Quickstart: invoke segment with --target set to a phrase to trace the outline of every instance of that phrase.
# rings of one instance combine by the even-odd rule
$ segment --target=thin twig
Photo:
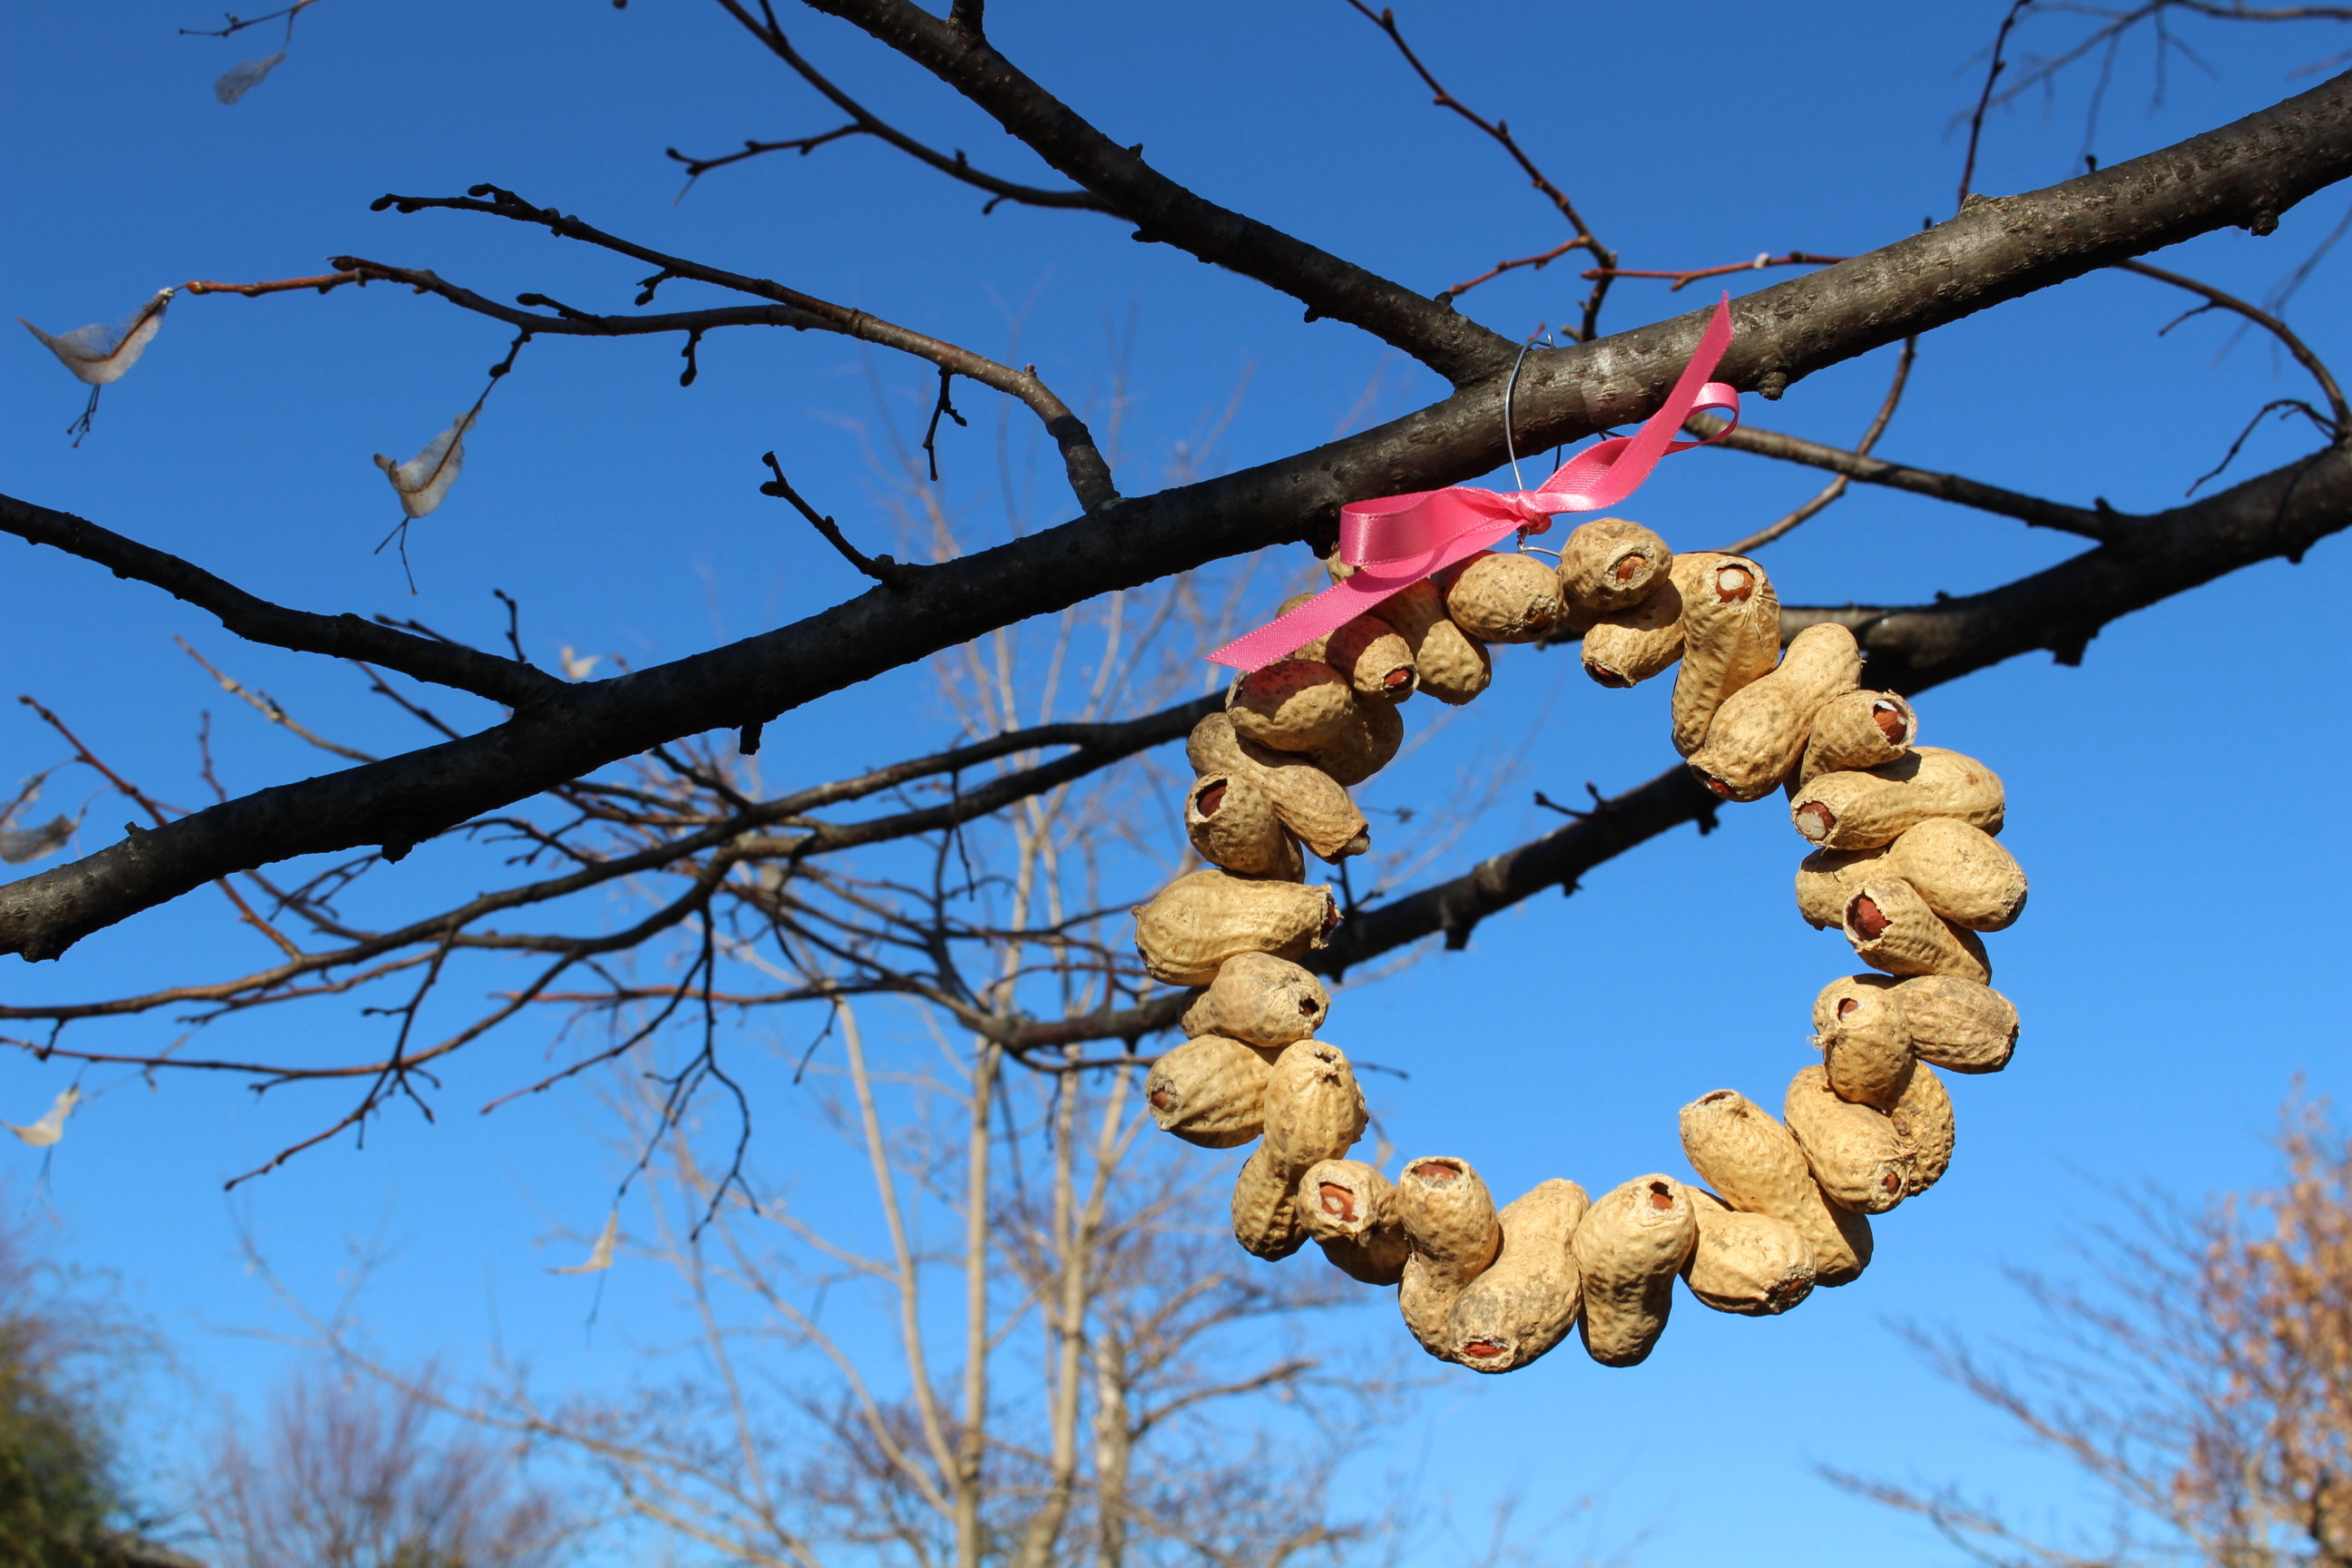
[[[1745,555],[1781,537],[1842,498],[1852,482],[1850,475],[1841,473],[1811,499],[1769,526],[1724,549],[1724,554]],[[1852,451],[1856,458],[1866,457],[1887,426],[1905,391],[1916,354],[1917,338],[1906,338],[1894,376],[1875,416]]]
[[[888,554],[868,557],[848,542],[832,517],[820,514],[788,483],[773,450],[763,454],[761,459],[770,468],[774,478],[760,486],[761,493],[788,500],[858,572],[895,590],[904,590],[920,575],[920,567],[898,563]]]

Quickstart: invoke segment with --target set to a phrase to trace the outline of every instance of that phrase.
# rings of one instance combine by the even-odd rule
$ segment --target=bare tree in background
[[[196,1510],[215,1568],[543,1568],[554,1563],[567,1531],[551,1496],[515,1478],[516,1456],[451,1426],[423,1392],[325,1372],[299,1376],[272,1400],[264,1444],[257,1449],[231,1431],[215,1447],[207,1489]]]
[[[1953,1489],[1932,1491],[1835,1472],[1845,1487],[1924,1518],[1976,1560],[2002,1568],[2133,1568],[2181,1562],[2213,1568],[2338,1568],[2352,1561],[2352,1142],[2328,1122],[2323,1106],[2289,1106],[2277,1140],[2286,1179],[2275,1188],[2222,1196],[2199,1210],[2159,1193],[2137,1200],[2130,1230],[2107,1234],[2087,1250],[2094,1274],[2086,1286],[2025,1273],[2016,1277],[2041,1309],[2047,1339],[1990,1356],[1915,1334],[1937,1368],[2069,1464],[2113,1501],[2121,1521],[2111,1542],[2052,1544],[2017,1528],[1994,1506]]]

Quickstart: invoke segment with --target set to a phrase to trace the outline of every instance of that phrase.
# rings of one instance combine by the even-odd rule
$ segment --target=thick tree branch
[[[1781,614],[1784,640],[1809,625],[1833,620],[1853,627],[1867,653],[1866,682],[1910,694],[2030,651],[2049,648],[2063,664],[2079,663],[2084,643],[2109,621],[2273,555],[2296,561],[2316,540],[2352,525],[2352,453],[2336,447],[2198,503],[2135,521],[2126,542],[2103,545],[2032,576],[1985,593],[1906,608],[1790,606]],[[1450,947],[1461,947],[1479,920],[1556,885],[1572,894],[1582,872],[1686,821],[1709,828],[1723,805],[1678,765],[1641,785],[1601,803],[1581,819],[1483,861],[1465,875],[1359,913],[1340,926],[1329,946],[1303,962],[1333,975],[1409,942],[1442,932]],[[1759,808],[1777,808],[1777,795]]]
[[[79,517],[0,495],[0,530],[103,565],[119,577],[144,582],[217,617],[226,629],[252,642],[303,652],[366,660],[424,681],[469,692],[520,710],[533,707],[567,689],[562,682],[528,665],[362,620],[355,615],[331,616],[292,609],[258,598],[183,560],[124,537]]]
[[[1349,499],[1421,489],[1475,478],[1503,459],[1500,374],[1402,419],[1289,458],[1146,498],[933,568],[908,590],[879,589],[779,630],[613,680],[569,688],[491,730],[406,755],[235,799],[72,864],[0,888],[0,951],[51,958],[82,936],[227,873],[279,858],[381,843],[397,856],[416,840],[682,735],[755,722],[1014,621],[1304,533]],[[1815,370],[2203,230],[2237,223],[2265,233],[2294,201],[2352,173],[2352,76],[2346,76],[2228,127],[2041,192],[1971,204],[1954,220],[1852,260],[1748,296],[1735,309],[1738,336],[1717,374],[1738,386],[1775,391]],[[1524,444],[1547,447],[1646,416],[1690,354],[1706,316],[1696,313],[1588,344],[1530,354],[1516,396]]]
[[[1209,201],[1151,167],[1137,147],[1122,147],[1020,70],[982,36],[904,0],[808,0],[814,9],[842,17],[926,68],[986,112],[1054,168],[1097,197],[1105,209],[1135,225],[1139,241],[1166,243],[1287,293],[1308,306],[1308,317],[1347,321],[1415,358],[1458,385],[1507,367],[1517,345],[1439,302],[1283,232]]]

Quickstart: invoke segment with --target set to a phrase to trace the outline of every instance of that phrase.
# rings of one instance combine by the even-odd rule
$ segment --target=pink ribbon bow
[[[1633,436],[1608,438],[1575,456],[1536,489],[1504,493],[1461,486],[1349,503],[1340,509],[1339,557],[1357,572],[1303,605],[1206,656],[1213,661],[1250,672],[1276,663],[1426,577],[1489,547],[1513,531],[1543,532],[1554,514],[1599,510],[1620,502],[1643,485],[1662,457],[1717,440],[1738,423],[1738,393],[1727,384],[1706,380],[1734,336],[1726,295],[1718,303],[1696,349],[1664,403]],[[1700,410],[1726,413],[1732,424],[1706,440],[1676,441],[1673,437],[1686,419]]]

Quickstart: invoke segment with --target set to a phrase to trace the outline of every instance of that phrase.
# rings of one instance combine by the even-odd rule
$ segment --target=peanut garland
[[[2025,875],[1998,840],[2005,804],[2000,781],[1979,761],[1916,742],[1917,716],[1900,695],[1861,689],[1861,652],[1845,627],[1814,625],[1780,648],[1777,595],[1754,560],[1710,552],[1676,555],[1648,528],[1607,517],[1573,531],[1554,570],[1528,554],[1486,552],[1418,584],[1287,658],[1236,679],[1224,711],[1204,718],[1190,736],[1186,831],[1207,867],[1181,877],[1136,911],[1138,948],[1153,979],[1203,989],[1181,1019],[1187,1041],[1156,1060],[1144,1092],[1160,1128],[1206,1149],[1255,1143],[1233,1193],[1234,1235],[1256,1258],[1279,1260],[1313,1240],[1334,1267],[1367,1284],[1395,1287],[1405,1326],[1430,1354],[1481,1372],[1516,1371],[1578,1331],[1594,1361],[1627,1367],[1645,1359],[1664,1330],[1678,1278],[1703,1306],[1769,1316],[1860,1276],[1873,1255],[1870,1219],[1929,1189],[1948,1169],[1956,1138],[1951,1103],[1937,1071],[1999,1072],[2014,1050],[2017,1012],[1995,991],[1981,932],[2005,930],[2026,902]],[[1365,1100],[1343,1052],[1319,1038],[1330,995],[1297,960],[1325,942],[1340,916],[1328,885],[1306,883],[1302,848],[1332,864],[1370,847],[1366,820],[1346,793],[1394,758],[1404,736],[1398,707],[1418,691],[1458,706],[1492,680],[1490,645],[1580,635],[1584,668],[1603,686],[1628,687],[1673,670],[1672,739],[1696,775],[1721,799],[1751,802],[1785,788],[1794,826],[1811,847],[1795,877],[1798,910],[1815,928],[1840,927],[1871,973],[1835,979],[1816,998],[1811,1021],[1821,1060],[1794,1075],[1778,1119],[1734,1090],[1717,1089],[1682,1108],[1680,1142],[1703,1186],[1644,1173],[1596,1197],[1555,1177],[1500,1208],[1470,1163],[1450,1155],[1407,1160],[1393,1182],[1349,1153],[1367,1128]]]

